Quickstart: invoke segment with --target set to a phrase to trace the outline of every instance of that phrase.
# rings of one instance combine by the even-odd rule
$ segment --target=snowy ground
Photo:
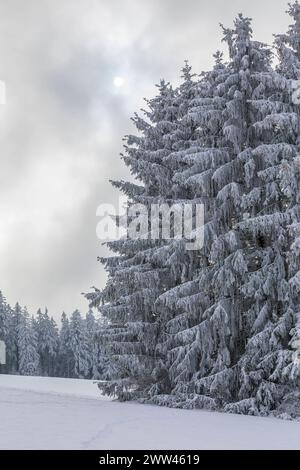
[[[196,411],[177,410],[129,403],[118,403],[107,400],[100,396],[96,386],[90,381],[29,377],[0,376],[0,449],[161,449],[300,449],[300,422],[288,422],[279,420]]]

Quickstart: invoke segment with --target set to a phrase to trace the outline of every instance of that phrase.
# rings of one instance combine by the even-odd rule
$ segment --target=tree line
[[[37,375],[53,377],[65,377],[74,378],[99,379],[104,371],[98,342],[96,338],[101,322],[96,318],[91,310],[83,317],[78,310],[74,311],[70,317],[63,313],[61,317],[61,322],[59,327],[53,318],[49,315],[48,311],[39,309],[36,316],[30,316],[26,307],[22,307],[17,303],[14,308],[9,305],[0,290],[0,340],[4,341],[6,346],[6,365],[2,367],[2,372],[9,374],[31,375]]]

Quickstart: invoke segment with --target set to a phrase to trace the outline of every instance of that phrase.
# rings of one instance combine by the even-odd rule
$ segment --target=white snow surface
[[[220,449],[300,449],[300,423],[269,418],[262,418],[225,414],[194,410],[190,411],[164,408],[133,403],[119,403],[102,397],[93,381],[70,379],[12,376],[0,375],[0,449],[71,449],[126,450],[139,449],[168,450],[181,449],[185,450]]]

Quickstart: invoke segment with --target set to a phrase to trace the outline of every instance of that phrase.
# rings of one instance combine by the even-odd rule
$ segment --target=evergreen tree
[[[39,309],[37,315],[34,325],[37,333],[38,343],[38,350],[40,358],[40,362],[41,372],[42,375],[51,376],[55,375],[55,369],[56,365],[55,362],[57,353],[58,343],[58,335],[57,326],[53,318],[49,318],[48,312],[47,308],[44,313]]]
[[[2,294],[1,290],[0,293],[0,341],[4,341],[6,347],[6,343],[9,329],[8,321],[9,323],[9,308],[6,302],[6,300]],[[0,363],[0,372],[5,373],[3,372],[7,372],[7,366],[5,365],[1,365]],[[7,351],[6,352],[6,356],[8,356],[7,355]],[[6,362],[8,358],[6,357]]]
[[[58,354],[57,367],[57,372],[58,376],[63,377],[74,377],[74,359],[71,347],[71,337],[69,320],[64,312],[61,318],[61,326],[59,334]]]
[[[223,96],[224,92],[224,83],[228,76],[227,68],[222,62],[222,55],[218,52],[215,56],[215,66],[212,71],[201,75],[201,80],[197,82],[190,104],[184,108],[184,113],[181,117],[180,125],[182,129],[186,128],[191,137],[187,145],[178,152],[171,153],[169,160],[173,162],[176,171],[173,178],[177,185],[177,194],[180,190],[185,203],[200,203],[204,205],[205,211],[205,247],[201,252],[197,251],[186,252],[184,244],[173,242],[173,247],[177,245],[177,259],[182,261],[177,266],[180,281],[176,287],[162,294],[156,303],[156,310],[160,313],[161,323],[159,343],[157,348],[165,353],[165,368],[168,372],[167,388],[161,387],[160,395],[155,395],[151,398],[154,402],[163,404],[176,405],[183,399],[185,407],[191,398],[187,396],[184,383],[189,381],[198,368],[197,357],[199,353],[198,335],[199,315],[201,309],[207,308],[211,299],[209,294],[204,291],[199,293],[199,272],[204,278],[208,275],[210,264],[209,256],[215,233],[218,228],[219,218],[215,218],[216,192],[216,186],[212,181],[212,176],[217,169],[231,159],[228,153],[228,145],[223,135],[225,101]],[[172,396],[164,396],[175,387],[177,393]],[[198,402],[204,398],[197,396]],[[155,391],[154,387],[150,395]]]
[[[248,247],[252,250],[248,277],[242,289],[245,304],[248,308],[246,314],[250,331],[245,353],[240,362],[242,380],[239,396],[244,399],[237,405],[229,406],[230,410],[244,412],[249,405],[251,412],[268,413],[272,410],[279,410],[297,416],[297,400],[294,400],[294,407],[290,407],[291,397],[300,386],[300,375],[299,364],[293,360],[294,353],[293,348],[299,334],[299,274],[300,262],[297,246],[300,216],[299,205],[300,174],[299,167],[299,105],[291,97],[293,91],[292,80],[297,80],[300,76],[299,58],[300,8],[297,2],[289,7],[289,12],[294,20],[287,35],[277,36],[275,42],[280,60],[276,71],[270,77],[264,77],[263,85],[269,93],[268,101],[261,99],[256,104],[261,119],[254,125],[254,134],[261,144],[249,154],[248,194],[244,198],[243,204],[249,216],[239,227],[243,235],[248,238]]]
[[[22,317],[22,309],[18,302],[13,310],[12,308],[9,322],[8,333],[6,342],[8,358],[7,365],[9,372],[13,374],[17,374],[19,370],[20,358],[18,340],[18,330]]]
[[[87,337],[87,345],[88,353],[89,369],[88,378],[99,379],[101,374],[101,366],[99,346],[98,339],[97,341],[98,324],[95,318],[92,310],[90,310],[86,315],[85,321],[85,325]],[[98,369],[100,365],[100,370]]]
[[[26,376],[38,375],[39,369],[39,356],[37,350],[37,336],[32,324],[32,320],[29,315],[26,307],[22,312],[18,325],[17,334],[17,338],[19,361],[19,368],[18,370],[21,375],[28,375]]]
[[[8,308],[5,297],[3,296],[1,290],[0,293],[0,340],[5,341],[8,333],[8,320],[9,322],[8,315]]]
[[[85,323],[81,316],[80,312],[77,310],[73,312],[70,321],[70,348],[73,354],[74,362],[74,376],[80,378],[85,378],[89,377],[89,356],[87,331],[86,328]]]
[[[155,340],[158,326],[154,306],[155,302],[161,293],[174,281],[170,272],[170,266],[165,266],[171,253],[164,247],[168,244],[161,240],[154,240],[149,237],[148,214],[141,221],[141,232],[138,239],[126,238],[108,244],[112,251],[118,254],[114,257],[102,260],[109,274],[109,280],[104,290],[87,296],[94,306],[99,306],[102,314],[110,323],[99,336],[101,350],[109,360],[109,369],[105,372],[110,379],[105,384],[101,384],[107,393],[118,396],[122,399],[132,396],[138,396],[140,392],[156,382],[155,372],[159,362],[155,352]],[[140,186],[124,182],[113,183],[129,197],[127,210],[129,219],[134,218],[134,214],[129,214],[133,204],[141,203],[150,208],[151,203],[167,201],[172,198],[172,171],[166,160],[172,149],[178,111],[176,100],[176,92],[163,80],[158,87],[160,93],[154,99],[147,101],[148,111],[143,111],[145,118],[135,115],[133,121],[140,134],[126,137],[124,161],[130,168],[133,175],[141,182]]]
[[[292,350],[289,343],[291,335],[297,334],[297,308],[299,296],[291,302],[289,293],[297,283],[299,260],[293,255],[288,259],[289,230],[298,223],[299,213],[297,197],[299,193],[299,172],[295,160],[297,153],[291,144],[297,144],[298,117],[290,105],[287,80],[270,69],[270,51],[263,45],[251,40],[250,20],[239,15],[234,30],[223,30],[230,49],[229,75],[224,83],[226,102],[223,130],[229,148],[227,162],[211,172],[213,187],[204,187],[204,193],[215,196],[212,224],[213,245],[206,239],[206,249],[210,246],[209,267],[200,271],[199,281],[200,295],[192,282],[164,295],[171,302],[174,311],[178,306],[199,317],[200,323],[193,328],[186,328],[185,316],[179,316],[181,345],[171,351],[179,375],[173,379],[170,367],[170,376],[175,382],[172,397],[156,397],[157,402],[185,406],[224,407],[228,411],[256,414],[265,414],[280,407],[285,398],[297,388],[295,368],[292,362]],[[288,282],[289,275],[286,268],[293,257],[293,278]],[[201,176],[195,179],[199,189],[203,188],[203,181]],[[174,343],[177,335],[176,330],[170,341]],[[193,296],[185,297],[190,288]]]
[[[240,292],[243,312],[241,328],[245,341],[245,351],[241,344],[241,357],[237,356],[236,372],[237,376],[237,403],[227,405],[226,410],[254,414],[268,414],[271,410],[283,409],[286,398],[299,387],[300,382],[293,363],[293,351],[290,342],[298,322],[299,297],[297,293],[297,274],[300,266],[299,257],[295,257],[293,233],[299,222],[299,190],[300,176],[298,160],[299,111],[290,96],[291,88],[286,76],[282,72],[285,68],[287,55],[285,54],[277,72],[260,75],[259,94],[255,88],[249,104],[250,110],[255,115],[255,120],[249,130],[248,147],[242,158],[246,183],[241,202],[241,207],[244,211],[244,220],[237,224],[243,243],[243,257],[239,262],[245,266]],[[281,49],[277,38],[277,46]]]
[[[110,324],[98,334],[109,360],[109,381],[102,387],[107,394],[116,394],[120,399],[135,398],[173,406],[221,408],[231,412],[262,414],[285,411],[285,403],[296,402],[296,391],[299,387],[299,363],[293,360],[294,354],[293,345],[299,341],[299,177],[299,105],[291,100],[291,81],[299,78],[300,7],[297,2],[288,10],[295,21],[286,34],[275,38],[280,61],[276,71],[271,67],[271,49],[252,39],[251,19],[239,15],[232,29],[223,28],[224,38],[229,48],[229,63],[224,65],[218,52],[213,71],[202,75],[198,82],[192,84],[190,66],[184,67],[184,82],[171,96],[171,112],[168,119],[161,113],[170,110],[170,102],[163,93],[151,103],[146,122],[136,117],[135,122],[143,136],[129,138],[125,161],[143,184],[141,188],[124,182],[116,184],[130,197],[128,208],[134,202],[201,202],[205,208],[205,248],[199,253],[187,253],[181,240],[150,243],[147,223],[144,228],[145,239],[114,242],[109,246],[120,255],[105,261],[110,276],[106,289],[88,297],[100,310]]]

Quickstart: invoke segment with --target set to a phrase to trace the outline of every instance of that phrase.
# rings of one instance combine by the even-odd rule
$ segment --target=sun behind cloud
[[[113,83],[116,88],[121,88],[125,83],[125,79],[123,77],[119,76],[115,76],[113,80]]]

